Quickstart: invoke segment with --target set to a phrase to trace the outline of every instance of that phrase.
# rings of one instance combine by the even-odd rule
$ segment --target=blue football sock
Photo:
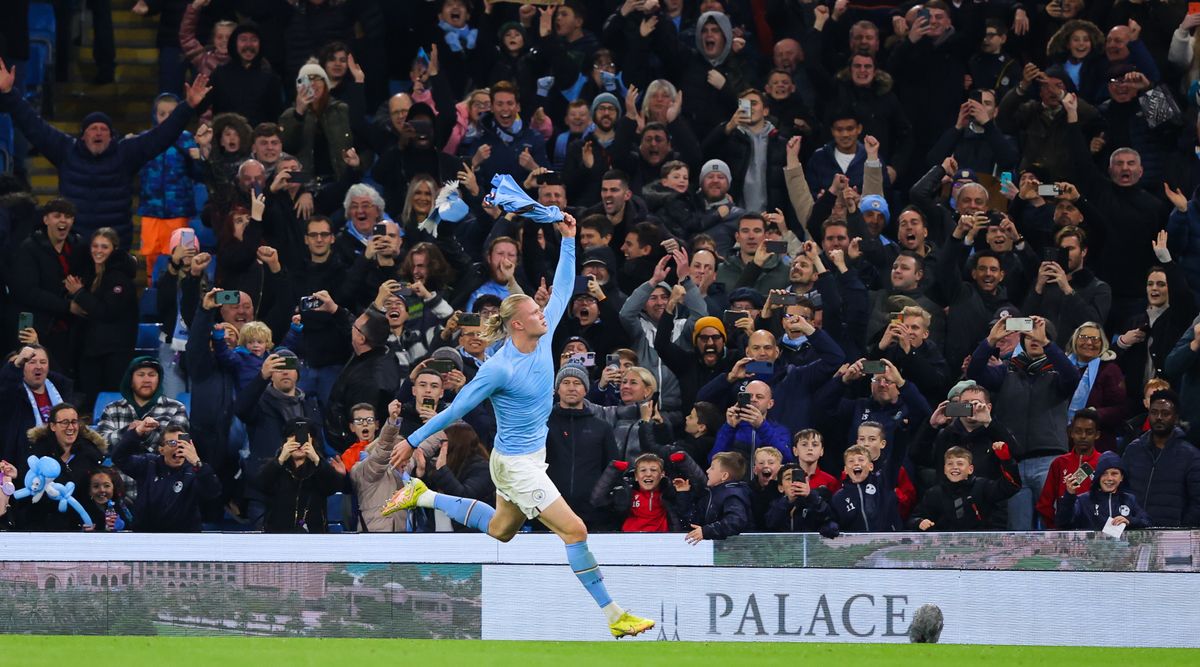
[[[463,498],[439,493],[434,497],[434,507],[447,515],[453,520],[461,524],[480,531],[486,533],[490,522],[495,512],[494,508],[484,502],[473,499]]]
[[[569,564],[580,581],[601,608],[605,608],[613,602],[605,586],[596,560],[588,548],[586,541],[565,545]]]

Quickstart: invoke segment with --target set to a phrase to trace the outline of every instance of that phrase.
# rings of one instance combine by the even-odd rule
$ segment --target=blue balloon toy
[[[64,485],[53,481],[61,472],[61,466],[58,461],[51,457],[41,457],[31,456],[27,460],[30,469],[25,476],[25,487],[12,494],[13,499],[32,498],[32,502],[40,501],[43,494],[58,502],[58,512],[67,513],[68,506],[74,509],[80,516],[84,526],[92,526],[93,522],[81,504],[73,497],[74,481]]]
[[[469,207],[462,199],[458,191],[459,181],[453,180],[448,182],[440,189],[433,208],[427,218],[419,224],[418,228],[430,234],[436,238],[438,234],[438,225],[442,222],[457,223],[464,219],[469,212]]]
[[[545,206],[532,199],[514,180],[509,174],[497,174],[491,179],[492,191],[485,197],[485,201],[507,213],[519,215],[537,223],[546,224],[561,222],[564,218],[562,211],[556,206]]]

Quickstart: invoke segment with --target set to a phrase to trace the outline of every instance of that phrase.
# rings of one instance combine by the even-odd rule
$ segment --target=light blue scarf
[[[1068,423],[1072,420],[1075,413],[1086,406],[1092,388],[1098,375],[1098,370],[1100,363],[1100,358],[1094,359],[1084,365],[1080,363],[1074,353],[1068,357],[1076,366],[1084,369],[1082,375],[1069,404],[1068,411]]]
[[[36,399],[32,391],[27,384],[22,383],[22,386],[25,390],[33,414],[35,425],[40,427],[46,425],[38,408]],[[47,378],[44,383],[44,388],[50,400],[51,407],[63,402],[61,395],[51,380]]]
[[[471,50],[475,48],[477,36],[477,30],[469,27],[459,28],[455,28],[444,21],[439,21],[438,26],[445,32],[444,39],[451,51],[457,53],[466,50]]]

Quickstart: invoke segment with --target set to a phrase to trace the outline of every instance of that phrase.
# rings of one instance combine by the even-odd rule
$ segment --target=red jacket
[[[668,518],[666,504],[661,490],[645,491],[638,487],[633,492],[628,515],[622,525],[622,532],[668,532]]]
[[[842,484],[838,479],[826,472],[818,468],[813,474],[809,476],[809,482],[810,488],[815,488],[823,486],[827,488],[831,496],[841,489]]]
[[[1090,455],[1082,458],[1073,451],[1055,458],[1048,471],[1043,489],[1036,505],[1036,509],[1047,529],[1055,529],[1055,521],[1056,503],[1066,492],[1066,486],[1063,481],[1064,476],[1077,470],[1083,460],[1096,469],[1101,452],[1095,448]],[[1089,475],[1076,492],[1081,495],[1090,489],[1092,479]]]

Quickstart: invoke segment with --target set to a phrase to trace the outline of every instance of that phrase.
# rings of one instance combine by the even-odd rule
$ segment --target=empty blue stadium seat
[[[158,256],[153,267],[152,274],[152,283],[157,284],[161,275],[167,270],[168,264],[171,260],[171,256],[167,254],[163,254]]]
[[[191,394],[188,392],[182,392],[173,398],[178,401],[182,403],[190,416],[191,412]]]
[[[148,287],[143,292],[139,301],[139,319],[143,322],[150,322],[157,321],[158,317],[157,306],[157,293],[158,289],[155,287]]]
[[[34,101],[41,92],[46,80],[46,71],[50,64],[50,59],[53,48],[39,42],[31,42],[28,61],[25,72],[25,99]]]
[[[53,62],[53,48],[56,43],[56,34],[57,26],[53,7],[51,3],[41,2],[31,3],[29,8],[28,23],[30,40],[36,42],[42,42],[51,48],[51,54],[49,62]]]
[[[136,350],[141,353],[153,353],[157,351],[159,346],[159,339],[160,323],[139,323],[138,335],[137,339]]]
[[[119,400],[123,398],[119,392],[111,391],[106,391],[99,394],[96,400],[93,412],[92,422],[93,426],[98,423],[105,407],[110,403]]]
[[[327,530],[331,533],[339,533],[346,532],[346,507],[348,500],[345,494],[339,492],[332,495],[327,498]]]

